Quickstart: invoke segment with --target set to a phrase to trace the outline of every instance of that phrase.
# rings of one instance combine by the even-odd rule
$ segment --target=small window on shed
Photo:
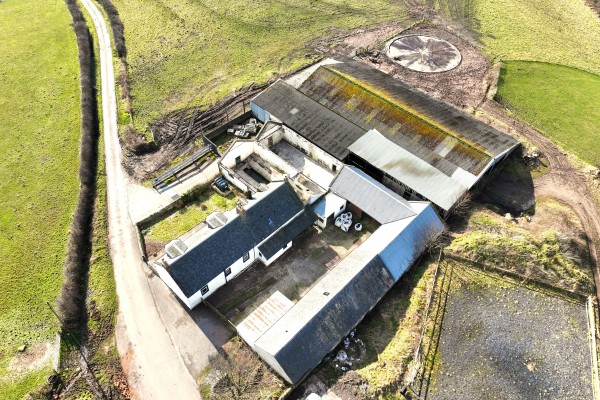
[[[246,252],[243,256],[243,262],[247,261],[249,258],[249,252]]]
[[[332,164],[332,171],[335,172],[337,171],[337,166],[334,164]]]
[[[341,205],[340,208],[340,210],[343,210],[344,206],[345,205]]]
[[[202,295],[206,294],[207,292],[208,294],[209,289],[208,285],[204,285],[206,286],[202,287],[201,292]]]
[[[231,267],[228,267],[225,271],[225,276],[227,276],[231,274]]]

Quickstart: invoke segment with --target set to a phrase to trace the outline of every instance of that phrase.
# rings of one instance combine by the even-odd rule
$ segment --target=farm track
[[[516,130],[539,149],[548,161],[549,167],[547,172],[534,180],[534,188],[536,196],[543,195],[548,195],[572,207],[580,219],[588,239],[589,250],[591,259],[596,290],[597,306],[600,306],[600,276],[598,262],[598,250],[597,245],[600,240],[600,215],[596,201],[589,191],[587,185],[586,180],[581,171],[571,165],[566,156],[552,141],[530,126],[507,115],[499,104],[492,100],[486,100],[479,109],[489,116],[503,124]]]
[[[125,373],[134,398],[144,399],[200,399],[196,384],[186,368],[157,308],[142,261],[137,242],[135,228],[131,221],[128,210],[127,177],[121,165],[122,157],[118,133],[115,85],[111,42],[107,27],[103,16],[91,0],[82,0],[82,3],[93,20],[99,42],[102,91],[102,104],[106,166],[107,200],[109,223],[109,240],[119,302],[119,310],[116,329],[117,345]]]

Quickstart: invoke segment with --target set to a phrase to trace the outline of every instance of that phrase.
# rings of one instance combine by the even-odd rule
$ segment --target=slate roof
[[[360,248],[352,252],[353,256],[345,258],[334,270],[325,276],[269,330],[254,343],[255,349],[275,370],[291,383],[295,383],[319,364],[324,357],[337,346],[340,341],[356,326],[394,284],[394,280],[378,255],[360,252]]]
[[[312,225],[317,219],[317,217],[313,210],[309,207],[304,209],[302,213],[284,226],[277,232],[270,237],[269,239],[259,246],[259,250],[267,260],[269,259],[287,244]]]
[[[182,256],[174,261],[169,268],[169,273],[186,296],[190,297],[228,267],[290,220],[303,209],[303,204],[294,191],[288,184],[284,183],[274,189],[247,209],[245,217],[239,215],[217,230],[210,236],[189,250]]]
[[[442,102],[436,100],[423,93],[414,90],[402,82],[387,74],[358,61],[350,61],[320,67],[298,88],[304,94],[367,131],[375,128],[387,138],[449,176],[460,168],[477,176],[488,165],[492,158],[517,145],[517,141],[493,128]]]
[[[372,178],[362,171],[355,167],[351,166],[344,166],[334,181],[330,189],[335,194],[345,199],[355,205],[378,222],[384,224],[417,215],[408,202],[400,196]]]
[[[252,102],[279,120],[284,124],[322,149],[342,161],[348,153],[348,146],[362,136],[366,131],[303,94],[283,81],[277,81],[254,98]]]

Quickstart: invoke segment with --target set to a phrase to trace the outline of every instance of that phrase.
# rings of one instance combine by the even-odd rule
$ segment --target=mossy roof
[[[402,82],[385,73],[357,61],[349,61],[343,63],[321,66],[300,86],[299,90],[307,96],[365,130],[376,129],[393,142],[436,168],[450,177],[459,168],[465,170],[476,176],[488,165],[492,158],[517,145],[517,141],[506,135],[460,111],[425,94],[412,89]]]

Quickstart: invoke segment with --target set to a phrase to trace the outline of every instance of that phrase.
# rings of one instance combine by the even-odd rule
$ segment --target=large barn
[[[442,215],[446,215],[459,200],[488,172],[519,145],[517,141],[467,114],[410,87],[387,74],[358,61],[335,61],[320,66],[304,79],[292,79],[289,83],[278,81],[254,98],[251,103],[252,111],[262,121],[277,121],[339,160],[359,167],[406,198],[431,200]]]

